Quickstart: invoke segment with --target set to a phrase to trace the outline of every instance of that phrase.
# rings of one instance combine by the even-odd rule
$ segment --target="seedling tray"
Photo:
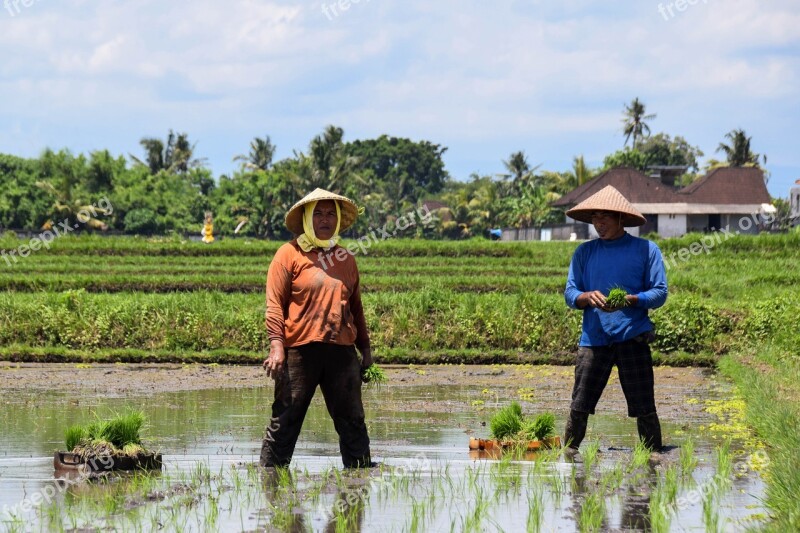
[[[68,452],[56,451],[54,457],[54,467],[56,471],[76,471],[90,473],[118,471],[151,470],[160,470],[162,466],[162,455],[154,453],[144,453],[133,457],[124,455],[108,455],[83,457],[78,454]]]
[[[469,450],[501,450],[507,448],[525,446],[526,451],[535,451],[541,449],[548,449],[561,446],[561,440],[559,436],[555,436],[542,440],[534,440],[528,441],[526,447],[524,442],[514,441],[501,441],[497,439],[482,439],[471,437],[469,443]]]

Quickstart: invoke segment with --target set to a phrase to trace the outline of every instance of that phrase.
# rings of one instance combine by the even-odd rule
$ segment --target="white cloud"
[[[7,113],[13,121],[36,119],[39,132],[53,131],[53,144],[71,142],[56,126],[80,114],[86,121],[73,127],[95,128],[108,115],[133,128],[150,122],[156,128],[195,126],[205,145],[214,144],[217,132],[242,131],[243,136],[270,133],[280,146],[282,137],[308,138],[332,121],[354,132],[393,133],[458,143],[514,144],[511,149],[555,138],[567,161],[586,139],[610,139],[616,150],[622,104],[639,95],[658,116],[653,128],[676,123],[676,132],[711,152],[727,129],[740,126],[764,133],[771,147],[763,151],[800,162],[788,145],[789,132],[774,131],[788,113],[797,121],[800,35],[800,9],[795,0],[704,0],[665,21],[656,3],[522,0],[488,3],[364,0],[329,21],[319,2],[178,0],[169,3],[144,0],[135,2],[40,2],[14,18],[0,16],[0,80],[0,98],[16,103]],[[119,133],[126,140],[159,131]]]

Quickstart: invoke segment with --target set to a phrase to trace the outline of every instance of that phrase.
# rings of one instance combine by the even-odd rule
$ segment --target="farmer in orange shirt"
[[[299,237],[279,248],[269,266],[266,289],[266,322],[270,343],[270,353],[262,365],[275,382],[275,393],[271,420],[262,446],[260,462],[263,467],[286,466],[290,463],[306,412],[319,384],[338,436],[343,465],[349,468],[372,466],[361,395],[362,374],[373,362],[359,288],[359,275],[354,256],[347,250],[337,245],[339,233],[350,227],[358,216],[358,209],[353,200],[318,188],[293,206],[286,215],[286,226]]]

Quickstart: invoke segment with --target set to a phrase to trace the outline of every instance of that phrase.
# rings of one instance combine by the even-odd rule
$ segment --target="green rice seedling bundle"
[[[385,373],[377,364],[373,364],[363,371],[362,378],[365,383],[371,384],[380,385],[388,381]]]
[[[522,437],[528,440],[537,440],[541,441],[554,435],[555,427],[555,415],[551,413],[544,413],[537,416],[532,420],[525,422],[522,431]]]
[[[143,452],[140,433],[145,421],[144,415],[141,411],[129,410],[108,420],[98,420],[87,425],[74,425],[67,428],[65,432],[65,443],[68,450],[82,455],[93,454],[119,454],[133,456]]]
[[[516,402],[512,402],[511,404],[503,408],[494,415],[490,422],[491,435],[494,438],[502,440],[516,436],[522,428],[523,422],[523,417],[520,405]]]
[[[491,436],[496,439],[503,440],[529,441],[534,440],[542,441],[554,435],[555,431],[555,416],[551,413],[543,413],[527,421],[518,402],[513,402],[499,411],[492,417],[490,422]]]
[[[609,293],[606,299],[606,307],[611,308],[618,308],[625,307],[629,304],[626,299],[627,293],[624,288],[618,287],[613,287]]]

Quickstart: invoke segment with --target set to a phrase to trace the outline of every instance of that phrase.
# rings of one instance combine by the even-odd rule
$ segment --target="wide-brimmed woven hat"
[[[314,201],[330,200],[334,200],[339,202],[341,216],[339,232],[343,232],[353,224],[358,216],[358,207],[351,199],[320,188],[317,188],[293,205],[291,209],[287,212],[285,219],[285,223],[288,229],[295,235],[299,235],[304,233],[303,224],[303,206]]]
[[[592,223],[591,217],[593,212],[602,211],[608,211],[620,213],[624,215],[622,220],[623,226],[628,227],[640,226],[646,224],[646,218],[635,208],[630,203],[617,189],[609,185],[596,193],[566,212],[566,215],[576,220],[588,223]]]

